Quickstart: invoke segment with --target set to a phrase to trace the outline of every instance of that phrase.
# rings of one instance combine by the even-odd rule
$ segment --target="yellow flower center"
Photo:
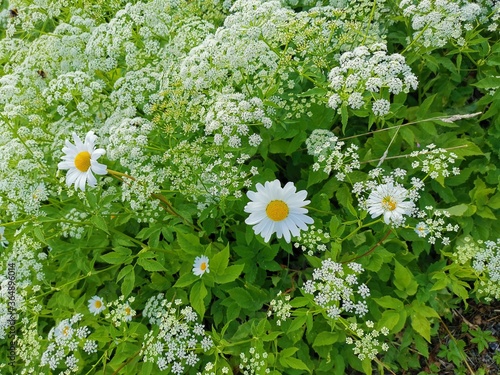
[[[74,162],[75,166],[79,171],[83,172],[87,172],[90,167],[91,164],[90,159],[91,161],[91,156],[89,152],[87,151],[82,151],[76,155]]]
[[[95,308],[97,309],[101,308],[102,304],[100,300],[96,300],[94,304]]]
[[[131,314],[131,309],[130,307],[126,307],[125,310],[125,315],[127,315],[127,316]]]
[[[382,203],[383,208],[387,210],[392,211],[396,209],[397,205],[397,203],[389,196],[387,196],[383,198]]]
[[[205,271],[207,267],[207,266],[206,262],[202,262],[200,266],[200,269],[203,271]]]
[[[279,200],[274,200],[270,202],[266,208],[266,213],[269,218],[274,221],[281,221],[287,218],[289,211],[288,205],[283,201]]]

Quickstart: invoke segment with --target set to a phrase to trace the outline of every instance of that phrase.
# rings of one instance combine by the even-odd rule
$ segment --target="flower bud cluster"
[[[380,335],[386,336],[389,334],[389,330],[385,327],[383,327],[379,330],[373,329],[374,325],[373,321],[366,321],[365,324],[371,331],[366,331],[356,323],[351,323],[348,328],[354,333],[354,337],[346,337],[346,344],[354,344],[353,353],[362,361],[368,358],[372,361],[381,350],[386,351],[390,348],[387,343],[380,343],[379,339]]]
[[[155,362],[161,372],[167,369],[174,374],[184,374],[187,370],[186,366],[195,366],[200,359],[197,352],[210,350],[213,345],[212,339],[206,334],[203,324],[198,323],[199,318],[196,312],[189,306],[182,307],[182,300],[169,302],[164,298],[164,294],[160,293],[156,296],[150,298],[147,302],[142,315],[147,318],[153,327],[149,333],[145,335],[143,345],[140,354],[146,362]]]
[[[304,291],[305,293],[314,295],[314,302],[319,306],[325,309],[327,316],[333,319],[338,319],[342,314],[347,312],[362,317],[368,312],[368,306],[365,300],[370,294],[369,288],[364,284],[359,282],[358,277],[364,270],[360,264],[356,263],[348,263],[346,266],[335,262],[330,259],[322,260],[322,267],[314,270],[312,280],[308,280],[304,285]],[[361,301],[356,301],[357,298],[361,298]]]
[[[314,155],[315,161],[312,167],[313,171],[321,170],[329,175],[333,170],[337,172],[335,176],[339,181],[343,181],[347,174],[360,167],[358,151],[358,146],[352,143],[347,149],[343,149],[345,142],[341,141],[330,131],[323,129],[315,129],[311,134],[306,141],[307,150],[309,155]]]
[[[41,366],[49,366],[50,370],[55,370],[61,366],[66,367],[64,374],[75,373],[79,370],[79,361],[80,355],[77,348],[81,348],[88,354],[97,352],[97,342],[87,339],[90,333],[90,329],[86,326],[78,326],[77,323],[80,322],[83,316],[82,314],[76,314],[69,319],[62,320],[57,326],[52,328],[48,335],[49,345],[41,357]]]
[[[276,324],[281,327],[282,322],[287,320],[291,315],[290,311],[292,307],[289,302],[291,297],[288,295],[283,296],[281,291],[277,294],[276,298],[271,301],[267,315],[271,317],[274,313],[276,317]]]
[[[418,82],[417,77],[412,73],[403,56],[399,54],[387,55],[387,46],[381,43],[377,43],[368,47],[364,46],[357,47],[352,51],[343,53],[340,58],[339,65],[331,70],[328,76],[329,84],[331,91],[328,100],[328,106],[338,111],[344,104],[355,110],[367,106],[375,98],[371,108],[375,116],[383,116],[389,113],[390,103],[387,99],[389,94],[397,95],[402,92],[406,93],[417,88]]]
[[[469,264],[479,276],[477,287],[478,294],[484,298],[486,302],[490,302],[494,299],[500,299],[500,239],[493,241],[474,240],[467,235],[455,249],[455,251],[452,255],[452,259],[463,265]]]

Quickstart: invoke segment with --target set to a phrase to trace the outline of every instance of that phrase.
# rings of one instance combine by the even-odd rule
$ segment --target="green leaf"
[[[130,214],[125,214],[121,215],[118,215],[113,218],[112,216],[113,224],[116,227],[127,223],[132,217],[132,215]]]
[[[341,117],[342,129],[342,133],[345,134],[345,130],[348,122],[348,113],[347,104],[345,103],[343,103],[341,107]]]
[[[143,362],[142,365],[140,375],[148,375],[152,374],[153,370],[153,367],[154,363],[152,362]]]
[[[295,331],[301,328],[305,325],[307,320],[307,316],[305,315],[301,315],[303,316],[299,316],[293,320],[289,327],[287,331],[287,333],[290,333]]]
[[[398,290],[406,292],[409,295],[413,295],[417,292],[418,285],[414,278],[413,274],[405,267],[401,265],[398,261],[394,260],[395,264],[394,277],[394,284]]]
[[[252,309],[252,310],[256,308],[256,302],[250,293],[245,289],[240,287],[235,287],[237,288],[230,289],[228,292],[231,297],[241,308]]]
[[[98,215],[96,215],[91,218],[91,222],[92,222],[94,226],[103,231],[107,233],[109,233],[107,224],[103,217]]]
[[[297,95],[297,96],[301,97],[320,96],[322,97],[326,95],[327,94],[327,90],[323,89],[325,88],[314,87],[302,93]]]
[[[382,313],[382,317],[378,320],[378,325],[380,328],[385,327],[391,330],[397,325],[400,319],[400,314],[398,311],[392,310],[387,310]]]
[[[177,232],[177,241],[180,247],[185,253],[193,255],[198,255],[203,254],[204,250],[203,246],[200,244],[200,240],[198,236],[192,234],[188,234],[180,232]]]
[[[121,269],[117,277],[116,281],[118,281],[120,280],[129,273],[133,271],[134,267],[133,266],[129,264]]]
[[[500,77],[489,76],[487,77],[482,79],[477,82],[472,84],[474,86],[485,89],[498,88],[500,85]]]
[[[304,362],[299,359],[292,357],[280,357],[279,362],[280,360],[280,364],[284,367],[300,370],[304,370],[309,372],[309,368],[308,367]]]
[[[130,294],[134,287],[135,283],[135,272],[129,272],[124,276],[123,281],[121,287],[121,291],[122,295],[126,297]]]
[[[411,315],[411,325],[414,330],[423,337],[426,341],[430,343],[431,342],[430,335],[430,323],[428,319],[424,316],[414,311]]]
[[[299,297],[301,296],[293,298],[290,301],[290,305],[295,308],[302,307],[308,305],[310,301],[309,298],[305,297]]]
[[[362,361],[362,366],[363,370],[366,375],[371,375],[373,371],[371,360],[367,358]]]
[[[108,253],[101,256],[101,260],[109,264],[122,264],[126,263],[131,260],[131,257],[127,254],[119,253],[115,251]]]
[[[339,333],[337,332],[320,332],[316,337],[313,343],[313,347],[318,346],[322,346],[331,345],[338,341],[339,337]]]
[[[467,211],[469,207],[467,204],[460,204],[447,208],[446,211],[448,211],[451,216],[463,216]]]
[[[178,279],[174,285],[174,287],[178,288],[182,288],[190,285],[196,281],[200,279],[200,277],[195,275],[191,272],[188,272],[188,273],[181,275]]]
[[[139,258],[137,262],[137,263],[147,271],[151,272],[156,271],[166,271],[165,267],[157,261],[152,259]]]
[[[390,296],[382,296],[384,297],[377,298],[373,298],[374,301],[379,305],[385,308],[390,309],[399,310],[404,309],[404,304],[398,299],[394,298]]]
[[[204,284],[201,280],[196,283],[192,286],[190,293],[190,303],[193,308],[203,320],[205,312],[205,308],[204,299],[208,293]]]
[[[274,341],[276,338],[282,334],[284,333],[280,331],[271,331],[270,333],[265,335],[261,337],[262,341],[266,342],[270,341]]]
[[[494,209],[500,209],[500,192],[497,192],[496,194],[489,198],[487,205],[491,208]]]
[[[224,249],[215,254],[210,260],[210,271],[214,273],[215,275],[219,275],[223,274],[226,269],[228,265],[230,252],[229,251],[229,247],[228,245],[224,247]]]
[[[243,271],[244,265],[245,264],[236,264],[238,265],[233,265],[226,268],[223,273],[219,275],[215,274],[214,277],[215,282],[219,284],[223,284],[231,282],[238,278],[238,277],[241,273]]]

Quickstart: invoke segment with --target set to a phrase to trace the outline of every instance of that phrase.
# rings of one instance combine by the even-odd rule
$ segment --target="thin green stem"
[[[340,262],[344,264],[346,263],[350,263],[356,260],[366,256],[370,254],[384,241],[385,241],[392,231],[393,230],[389,230],[382,239],[377,242],[371,249],[366,252],[347,261],[342,262]]]
[[[348,239],[355,235],[358,231],[362,229],[370,226],[375,224],[379,222],[381,222],[382,219],[378,219],[372,222],[359,226],[345,237],[341,239],[340,243],[341,242],[343,242]]]

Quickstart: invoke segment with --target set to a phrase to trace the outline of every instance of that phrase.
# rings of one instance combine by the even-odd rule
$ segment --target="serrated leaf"
[[[179,232],[177,234],[177,241],[181,249],[188,254],[194,255],[198,255],[202,254],[204,250],[203,246],[201,246],[200,241],[198,236],[192,234],[188,234]]]
[[[290,305],[295,308],[302,307],[308,305],[310,301],[308,298],[298,296],[300,297],[296,297],[290,300]]]
[[[126,297],[130,294],[134,287],[135,283],[135,272],[130,272],[124,276],[123,281],[121,287],[121,291],[122,295]]]
[[[494,209],[500,209],[500,192],[497,192],[496,194],[489,198],[487,205],[491,208]]]
[[[126,263],[129,259],[130,261],[130,256],[126,254],[120,253],[114,251],[109,253],[108,253],[101,256],[101,260],[109,264],[121,264]]]
[[[320,332],[316,337],[313,343],[313,347],[318,346],[322,346],[331,345],[338,341],[339,335],[337,332]]]
[[[151,272],[156,271],[166,271],[165,267],[160,263],[156,260],[143,258],[139,258],[137,262],[137,263],[147,271]]]
[[[365,374],[366,375],[370,375],[373,373],[372,362],[371,360],[367,358],[362,361],[362,367]]]
[[[280,331],[271,331],[270,333],[265,335],[261,337],[262,341],[266,342],[269,341],[273,341],[279,336],[284,333]]]
[[[130,214],[126,214],[122,215],[117,215],[116,217],[112,218],[113,225],[116,227],[127,223],[132,217],[132,215]]]
[[[341,107],[341,119],[342,129],[342,133],[345,134],[345,130],[348,122],[348,115],[347,104],[345,103],[343,103]]]
[[[390,296],[382,296],[384,297],[377,298],[373,298],[373,299],[376,303],[382,307],[390,309],[399,310],[403,309],[404,308],[404,304],[398,299],[394,298]]]
[[[451,216],[463,216],[467,211],[469,207],[468,205],[464,204],[460,204],[447,208],[446,211],[448,211]]]
[[[303,316],[298,316],[298,317],[294,319],[288,328],[287,333],[290,333],[295,331],[301,328],[305,325],[307,320],[307,316],[305,315],[301,315]]]
[[[230,289],[228,292],[229,294],[232,298],[240,307],[248,309],[254,310],[257,306],[256,302],[249,292],[245,289],[240,287],[235,287],[237,288]]]
[[[225,270],[226,270],[228,265],[230,252],[229,250],[229,246],[228,245],[224,247],[224,249],[215,254],[210,260],[210,269],[215,275],[219,275],[223,274]]]
[[[281,350],[280,355],[280,357],[284,358],[286,357],[290,357],[298,351],[298,348],[294,347],[288,347],[290,348],[285,348]]]
[[[238,277],[241,273],[243,271],[244,265],[245,264],[236,264],[238,265],[233,265],[226,268],[222,274],[218,275],[214,275],[214,279],[216,283],[221,284],[228,283],[233,281],[238,278]]]
[[[94,226],[103,231],[107,233],[109,233],[107,224],[105,220],[102,216],[98,215],[96,215],[91,218],[91,222],[92,222]]]
[[[413,274],[405,267],[401,265],[398,261],[394,260],[395,264],[394,277],[394,284],[398,290],[406,292],[409,295],[413,295],[417,292],[418,285],[414,279]]]
[[[174,285],[174,287],[181,288],[185,287],[190,285],[196,281],[201,277],[195,275],[191,272],[190,272],[180,276]]]
[[[118,281],[120,280],[129,273],[133,271],[134,267],[132,265],[128,265],[124,267],[120,270],[120,271],[117,277],[116,281]]]
[[[412,328],[428,342],[430,343],[430,324],[429,320],[425,317],[419,314],[415,313],[414,312],[411,316],[411,324]]]
[[[477,82],[472,84],[474,86],[485,89],[498,88],[500,85],[500,77],[489,76],[487,77],[482,79]]]
[[[385,327],[391,330],[397,325],[400,319],[400,314],[398,311],[392,310],[387,310],[382,313],[382,317],[378,319],[378,324],[380,328]]]
[[[142,362],[141,370],[140,375],[148,375],[152,374],[153,370],[153,362]]]
[[[202,318],[204,317],[205,311],[204,298],[208,293],[204,284],[201,280],[196,283],[192,286],[190,293],[190,303],[193,308],[198,314]]]
[[[297,95],[297,96],[301,97],[320,96],[322,97],[326,95],[327,91],[327,90],[318,87],[314,87],[302,93]]]
[[[291,357],[280,357],[279,362],[280,360],[280,364],[284,367],[301,370],[304,370],[309,372],[309,369],[307,365],[301,360],[297,358]]]

